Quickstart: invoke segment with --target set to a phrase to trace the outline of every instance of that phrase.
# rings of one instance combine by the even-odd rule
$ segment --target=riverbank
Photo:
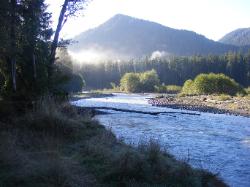
[[[248,117],[250,117],[250,100],[249,96],[247,97],[233,97],[225,95],[218,96],[212,95],[190,96],[185,96],[181,97],[177,95],[162,95],[154,98],[150,98],[148,102],[154,106],[165,107],[167,107],[177,109],[182,109],[195,111],[206,112],[224,114],[238,115]]]
[[[192,186],[227,186],[215,175],[203,170],[191,168],[187,163],[177,160],[170,154],[162,150],[157,142],[151,141],[138,145],[138,147],[134,147],[127,145],[115,137],[112,132],[106,129],[96,121],[90,118],[88,114],[83,112],[79,113],[77,109],[66,103],[60,104],[54,103],[52,99],[47,101],[42,101],[35,109],[20,116],[9,115],[4,119],[0,120],[0,159],[0,186],[84,186]]]
[[[95,98],[110,97],[114,95],[110,92],[93,91],[85,91],[87,92],[77,93],[76,93],[70,96],[69,99],[71,101],[76,101],[82,99]]]

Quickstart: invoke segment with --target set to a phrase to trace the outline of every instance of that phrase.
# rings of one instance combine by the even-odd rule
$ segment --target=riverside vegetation
[[[162,150],[157,142],[153,141],[146,143],[142,143],[135,147],[128,145],[117,139],[113,134],[87,115],[87,112],[81,113],[75,108],[67,103],[56,103],[51,97],[38,101],[33,109],[27,111],[21,115],[11,107],[0,112],[2,116],[4,111],[5,118],[0,118],[0,133],[1,137],[0,152],[0,186],[89,186],[195,186],[227,186],[215,175],[200,169],[193,169],[185,161],[178,161],[166,151]]]
[[[245,87],[250,86],[250,51],[246,53],[229,52],[223,55],[192,56],[183,57],[177,56],[172,56],[164,58],[158,58],[152,59],[148,57],[144,59],[136,60],[136,59],[128,61],[106,61],[98,63],[88,63],[79,65],[75,64],[75,69],[77,69],[77,73],[81,74],[86,82],[86,86],[90,89],[102,89],[111,87],[110,83],[112,82],[118,85],[120,82],[120,80],[125,73],[139,73],[155,69],[159,77],[160,81],[166,85],[175,85],[182,86],[186,80],[193,79],[198,75],[202,73],[208,74],[209,73],[213,73],[217,74],[222,73],[229,77],[233,79],[241,85]]]
[[[133,186],[157,185],[162,186],[227,186],[217,176],[206,171],[192,168],[187,163],[177,160],[169,154],[161,150],[158,144],[151,142],[134,147],[125,144],[121,141],[116,139],[114,135],[96,121],[90,118],[87,111],[82,113],[67,103],[63,102],[68,96],[68,92],[81,90],[84,83],[82,77],[87,80],[83,75],[73,71],[71,60],[61,54],[65,54],[65,48],[70,41],[59,41],[60,31],[69,18],[76,15],[77,11],[84,9],[87,1],[83,0],[63,0],[56,30],[52,29],[51,13],[47,11],[47,6],[44,0],[1,1],[0,20],[0,143],[0,186],[10,187],[15,186]],[[155,78],[155,71],[140,74],[139,85],[152,89],[150,80]],[[95,77],[95,71],[90,68],[91,75]],[[96,78],[102,80],[101,72]]]
[[[120,87],[114,85],[113,88],[122,91],[135,93],[133,92],[147,92],[168,93],[173,94],[180,93],[180,95],[194,95],[215,94],[219,95],[222,94],[226,94],[234,96],[238,94],[244,96],[249,92],[249,88],[245,89],[232,79],[224,74],[216,74],[212,73],[206,74],[200,74],[196,76],[194,80],[188,80],[184,83],[183,87],[175,85],[168,85],[160,84],[159,76],[155,70],[150,70],[152,71],[148,71],[141,73],[127,73],[121,78],[120,83]]]
[[[184,95],[193,95],[212,94],[222,94],[237,95],[235,94],[245,95],[247,94],[245,90],[237,83],[234,80],[223,74],[217,74],[211,73],[209,74],[201,74],[196,77],[192,82],[192,80],[188,80],[185,82],[181,93]]]
[[[118,86],[113,83],[112,84],[113,89],[98,90],[102,93],[110,93],[119,91],[128,92],[140,92],[138,93],[149,92],[160,93],[163,95],[160,95],[155,98],[150,99],[149,103],[156,106],[163,106],[173,108],[178,108],[192,110],[196,110],[205,112],[220,113],[228,113],[237,115],[250,116],[249,88],[244,88],[235,81],[229,77],[223,74],[216,74],[212,73],[206,74],[201,74],[197,76],[194,80],[188,80],[184,83],[183,87],[175,85],[168,85],[160,84],[159,78],[157,73],[153,70],[142,73],[126,73],[122,78],[120,82],[120,86]]]

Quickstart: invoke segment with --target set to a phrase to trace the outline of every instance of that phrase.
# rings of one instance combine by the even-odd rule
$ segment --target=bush
[[[126,73],[122,78],[120,82],[121,89],[128,92],[136,92],[140,91],[140,86],[141,86],[139,74],[133,73]]]
[[[156,92],[160,93],[175,94],[180,93],[182,89],[182,88],[181,86],[173,85],[167,85],[161,84],[163,85],[155,86],[155,88]]]
[[[142,73],[139,75],[141,84],[141,91],[146,92],[153,92],[155,90],[155,86],[160,84],[160,82],[157,72],[154,70],[150,70],[152,71],[147,71],[143,73]]]
[[[245,93],[244,89],[237,83],[234,80],[223,74],[217,74],[211,73],[209,74],[201,74],[197,76],[194,80],[195,81],[189,80],[187,80],[184,84],[182,91],[182,94],[189,95],[211,94],[222,94],[235,95],[238,93]]]
[[[80,74],[72,74],[69,78],[69,80],[65,83],[62,85],[62,90],[66,92],[81,92],[82,90],[86,84],[84,80]]]
[[[159,85],[160,81],[157,73],[155,70],[150,70],[152,71],[148,71],[141,73],[126,73],[122,78],[120,82],[121,91],[122,90],[128,92],[151,92],[155,90],[155,86],[158,85]]]
[[[116,83],[112,82],[110,83],[111,89],[103,89],[103,91],[109,92],[113,93],[111,92],[117,92],[121,91],[120,86],[115,84]]]
[[[249,87],[245,89],[246,94],[249,95],[250,95],[250,87]]]
[[[184,83],[181,93],[181,94],[186,95],[193,95],[197,92],[196,91],[194,87],[194,82],[190,79],[188,80]]]
[[[57,74],[55,74],[53,78],[54,92],[63,92],[68,93],[77,92],[81,92],[84,86],[86,86],[85,80],[83,78],[80,74],[77,74],[73,73],[73,71],[67,67],[59,64],[58,66],[57,64],[56,70]]]

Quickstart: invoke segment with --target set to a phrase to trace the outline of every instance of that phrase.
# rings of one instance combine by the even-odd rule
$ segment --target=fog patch
[[[121,61],[130,59],[131,57],[127,56],[129,55],[125,55],[112,51],[114,50],[105,49],[98,47],[92,47],[84,49],[77,51],[71,51],[69,48],[69,53],[72,58],[75,64],[80,64],[97,63],[111,61]]]
[[[155,51],[151,54],[150,59],[150,60],[163,59],[169,58],[170,54],[165,51],[157,51],[159,50]]]

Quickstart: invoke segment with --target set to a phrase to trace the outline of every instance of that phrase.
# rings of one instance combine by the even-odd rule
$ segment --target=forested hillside
[[[111,87],[110,84],[112,82],[119,84],[120,79],[125,73],[130,72],[143,72],[149,70],[155,69],[159,76],[161,82],[167,85],[173,85],[171,84],[182,85],[187,79],[192,79],[201,73],[222,73],[234,79],[239,83],[244,86],[250,86],[250,53],[244,55],[241,53],[228,53],[224,55],[197,56],[187,57],[172,57],[168,59],[160,59],[162,58],[151,60],[148,58],[141,60],[133,60],[125,62],[105,62],[97,64],[83,64],[77,68],[79,73],[83,76],[86,82],[87,87],[92,88],[106,88]]]
[[[70,47],[70,50],[74,52],[80,52],[84,50],[93,50],[96,52],[105,52],[109,53],[109,57],[112,58],[128,59],[151,55],[154,51],[160,51],[166,54],[179,55],[185,56],[186,55],[197,55],[220,54],[230,51],[238,51],[239,47],[224,44],[210,40],[203,36],[191,31],[183,30],[179,30],[168,27],[152,22],[118,14],[106,22],[96,28],[84,32],[74,38],[76,43]],[[245,48],[241,49],[245,51]]]
[[[224,37],[219,40],[219,42],[226,44],[238,46],[245,46],[250,45],[250,28],[240,28],[242,29],[238,29],[231,32],[225,35]]]

